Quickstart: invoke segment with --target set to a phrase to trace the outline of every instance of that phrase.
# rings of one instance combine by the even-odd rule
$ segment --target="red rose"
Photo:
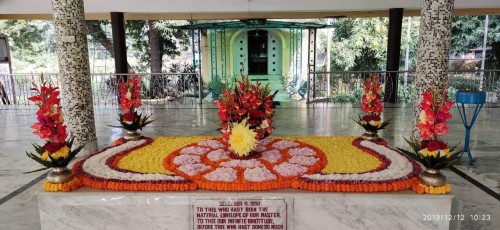
[[[422,149],[427,148],[428,142],[429,141],[424,140],[423,142],[422,140],[420,144],[421,148]]]
[[[264,117],[264,113],[262,111],[256,110],[250,110],[249,113],[251,119],[259,119]]]
[[[57,143],[47,142],[42,148],[46,151],[50,153],[53,153],[57,151],[64,146],[65,146],[65,143]]]
[[[435,141],[431,140],[430,142],[429,140],[429,143],[427,147],[429,151],[434,151],[440,149],[440,145],[439,141]]]
[[[439,145],[440,147],[439,148],[444,150],[445,149],[449,148],[448,147],[446,143],[442,141],[439,141]]]
[[[132,113],[125,113],[123,116],[123,120],[130,122],[134,121],[135,117],[136,116]]]
[[[367,121],[371,121],[371,120],[375,121],[379,121],[382,119],[378,116],[374,115],[365,115],[363,118],[363,120]]]

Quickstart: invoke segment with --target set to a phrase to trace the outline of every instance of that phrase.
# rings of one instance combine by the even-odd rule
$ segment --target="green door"
[[[234,41],[233,49],[234,57],[233,75],[237,77],[241,75],[240,72],[243,64],[243,66],[245,75],[248,75],[248,37],[247,32],[244,32],[239,35]]]
[[[268,34],[268,46],[267,44],[268,50],[268,71],[267,71],[269,75],[281,75],[282,73],[282,62],[281,58],[282,50],[281,42],[280,41],[276,35],[275,32],[270,31]]]

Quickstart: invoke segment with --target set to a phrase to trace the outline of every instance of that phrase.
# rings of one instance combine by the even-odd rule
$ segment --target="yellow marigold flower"
[[[430,151],[426,148],[424,149],[423,149],[419,152],[425,157],[429,156],[438,157],[439,151],[440,150]]]
[[[372,120],[368,122],[370,123],[369,124],[376,127],[380,127],[382,124],[382,122],[380,121],[376,121]]]
[[[69,154],[69,148],[66,146],[65,146],[61,148],[53,154],[53,158],[56,159],[63,157],[61,158],[67,158]]]
[[[448,149],[443,149],[445,150],[440,150],[442,154],[442,156],[446,156],[446,158],[450,158],[451,156],[450,150]]]
[[[48,161],[49,157],[49,155],[48,151],[46,151],[41,155],[41,159],[44,161]]]
[[[249,127],[246,120],[241,121],[243,122],[237,123],[232,124],[231,134],[229,138],[229,143],[232,149],[237,155],[241,157],[243,156],[247,156],[250,152],[256,148],[257,144],[256,133],[252,130]]]

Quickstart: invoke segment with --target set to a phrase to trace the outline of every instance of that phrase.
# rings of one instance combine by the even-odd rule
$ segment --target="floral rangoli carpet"
[[[383,141],[374,142],[362,140],[355,137],[337,137],[304,137],[268,138],[260,141],[253,156],[246,158],[235,157],[229,149],[228,143],[221,138],[211,137],[169,137],[145,138],[138,141],[128,141],[119,140],[113,145],[85,158],[74,164],[73,169],[76,175],[85,186],[98,189],[144,191],[183,191],[201,189],[224,191],[259,191],[288,188],[292,188],[317,191],[358,192],[376,192],[397,191],[409,189],[418,181],[417,176],[421,169],[418,164]]]

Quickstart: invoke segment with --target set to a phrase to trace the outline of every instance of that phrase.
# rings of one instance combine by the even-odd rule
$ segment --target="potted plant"
[[[366,140],[374,141],[379,140],[378,131],[385,128],[390,122],[388,121],[383,122],[381,118],[381,114],[383,111],[383,107],[381,101],[381,96],[380,96],[382,87],[379,81],[381,79],[377,76],[370,76],[364,83],[364,91],[362,97],[361,108],[365,115],[361,117],[359,114],[356,120],[354,121],[365,129],[365,133],[361,137]]]
[[[154,121],[149,120],[150,116],[144,116],[138,113],[137,109],[142,105],[141,100],[142,97],[140,93],[141,81],[141,77],[136,76],[134,77],[128,77],[126,81],[120,82],[120,106],[124,112],[119,114],[118,120],[122,126],[111,126],[114,127],[123,128],[126,132],[123,139],[130,140],[139,140],[141,136],[137,130],[141,129]]]
[[[57,184],[61,183],[65,183],[73,179],[73,174],[71,170],[66,167],[76,155],[80,152],[84,145],[73,148],[74,138],[67,139],[68,137],[64,123],[62,108],[60,104],[59,89],[48,82],[42,76],[40,87],[33,83],[33,88],[30,89],[36,94],[28,99],[38,106],[37,117],[37,122],[30,126],[34,129],[33,133],[37,135],[45,141],[44,145],[33,144],[36,153],[26,152],[27,156],[45,167],[27,173],[35,172],[51,168],[52,170],[48,173],[47,180],[51,183]]]
[[[454,101],[447,101],[447,93],[445,89],[437,89],[430,87],[424,92],[422,101],[420,105],[421,111],[419,115],[419,119],[417,125],[420,140],[415,137],[408,139],[404,138],[414,152],[410,152],[400,148],[401,151],[422,164],[425,168],[419,175],[420,182],[425,185],[437,187],[445,185],[446,181],[446,177],[442,174],[440,170],[448,168],[454,164],[459,159],[459,154],[463,151],[455,151],[455,147],[449,148],[447,144],[440,138],[448,134],[449,129],[446,123],[452,116],[449,111]]]

